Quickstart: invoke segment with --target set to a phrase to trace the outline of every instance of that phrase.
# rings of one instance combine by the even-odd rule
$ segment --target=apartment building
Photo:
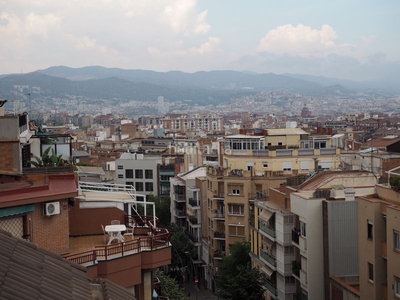
[[[296,291],[295,279],[292,274],[292,262],[294,259],[294,247],[292,244],[292,233],[294,226],[294,217],[290,210],[289,191],[286,191],[285,186],[278,189],[270,188],[267,196],[261,193],[257,193],[254,203],[254,207],[250,209],[251,239],[251,252],[252,266],[260,270],[264,275],[266,280],[264,285],[265,293],[265,299],[292,299]]]
[[[207,190],[201,193],[207,194],[207,223],[208,231],[203,238],[203,248],[208,248],[206,252],[209,256],[207,265],[209,277],[207,279],[210,289],[214,289],[218,266],[223,256],[228,254],[229,244],[242,240],[250,240],[251,233],[249,224],[251,211],[258,193],[268,196],[269,188],[278,188],[289,177],[299,175],[307,176],[315,170],[326,169],[333,169],[338,167],[340,150],[332,147],[330,137],[321,135],[310,137],[308,133],[298,128],[273,129],[253,131],[247,135],[242,129],[241,134],[224,137],[223,166],[207,166]],[[254,250],[255,255],[260,255],[260,250]],[[276,284],[276,279],[270,284]]]
[[[358,264],[357,225],[357,204],[354,200],[356,196],[370,195],[375,193],[376,177],[371,173],[364,171],[325,171],[317,174],[296,188],[290,195],[290,202],[291,212],[295,215],[292,242],[295,247],[294,254],[295,258],[293,262],[293,275],[296,280],[296,295],[302,299],[331,299],[330,278],[339,278],[343,282],[350,281],[348,285],[357,287]]]
[[[181,131],[183,132],[187,130],[219,131],[223,130],[223,121],[221,116],[217,115],[210,115],[196,114],[194,115],[167,115],[160,119],[159,121],[163,128],[172,130]]]
[[[359,283],[361,300],[372,299],[396,299],[400,298],[400,211],[399,191],[393,189],[388,185],[377,185],[377,194],[366,197],[358,197],[358,228],[359,234],[358,239],[360,251],[359,260],[360,272]]]
[[[201,178],[205,177],[206,170],[205,167],[198,167],[188,172],[179,174],[177,176],[170,179],[171,201],[171,222],[176,224],[181,227],[185,228],[189,238],[192,242],[195,248],[195,255],[190,258],[190,268],[189,270],[193,278],[195,277],[203,281],[202,262],[200,258],[202,254],[201,241],[202,231],[202,214],[201,210],[202,206],[201,199]]]
[[[115,182],[118,184],[133,186],[138,193],[141,194],[137,199],[138,201],[142,201],[144,195],[158,195],[159,184],[158,177],[158,166],[162,161],[161,156],[146,156],[141,153],[130,153],[124,152],[120,158],[116,160],[116,177]]]

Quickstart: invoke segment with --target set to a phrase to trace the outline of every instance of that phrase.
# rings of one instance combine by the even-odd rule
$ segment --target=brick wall
[[[3,143],[5,142],[0,142],[0,170],[13,171],[19,171],[19,161],[18,156],[16,153],[19,151],[17,142],[13,143],[11,142]],[[14,151],[17,150],[17,152]]]
[[[61,212],[59,215],[47,216],[43,215],[43,203],[35,204],[35,210],[32,214],[32,241],[42,248],[59,254],[69,253],[69,237],[68,214],[68,199],[64,199],[60,201],[60,208]]]

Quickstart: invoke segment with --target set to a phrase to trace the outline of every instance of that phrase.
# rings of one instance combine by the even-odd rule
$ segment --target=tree
[[[159,278],[161,286],[161,295],[170,299],[179,300],[189,300],[189,298],[185,295],[184,291],[180,288],[179,284],[172,278],[166,275],[161,271],[156,269],[155,276]]]
[[[218,267],[217,286],[217,292],[219,297],[223,299],[239,300],[244,299],[255,300],[262,299],[263,295],[263,290],[262,285],[264,281],[264,278],[260,271],[254,268],[251,268],[251,260],[249,255],[250,249],[250,243],[245,241],[241,242],[237,242],[230,246],[230,255],[223,258]]]
[[[178,268],[182,268],[186,267],[186,258],[195,256],[195,248],[188,236],[185,232],[184,228],[178,227],[175,223],[171,223],[167,228],[168,228],[170,235],[170,241],[173,247],[171,257],[171,263],[172,267]]]
[[[168,227],[171,221],[171,217],[170,206],[171,201],[170,197],[167,198],[162,201],[160,201],[158,197],[153,195],[149,195],[147,199],[148,202],[154,202],[155,204],[156,215],[158,218],[160,223],[160,227]],[[152,208],[148,211],[152,213]]]

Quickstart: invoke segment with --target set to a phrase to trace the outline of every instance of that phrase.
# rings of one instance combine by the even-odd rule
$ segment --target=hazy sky
[[[193,72],[201,70],[228,69],[253,71],[261,73],[298,73],[360,80],[381,78],[400,73],[400,0],[345,0],[328,1],[320,0],[288,1],[250,0],[27,0],[0,0],[0,74],[26,72],[58,65],[77,67],[93,65],[131,69],[147,69],[159,71],[179,70]]]

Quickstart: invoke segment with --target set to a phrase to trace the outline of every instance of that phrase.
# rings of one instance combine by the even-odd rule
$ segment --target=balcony
[[[221,239],[225,239],[225,232],[220,232],[216,231],[215,233],[214,231],[214,238]]]
[[[301,235],[300,237],[299,235],[299,248],[303,255],[304,254],[307,252],[307,241],[306,237],[305,237]]]
[[[224,192],[222,192],[214,191],[213,198],[219,200],[224,200]]]
[[[293,229],[292,232],[292,242],[293,242],[298,245],[299,245],[299,232]]]
[[[189,201],[188,202],[190,206],[195,207],[199,207],[200,205],[200,201],[198,200],[192,199],[194,198],[189,198]]]
[[[266,225],[261,222],[259,222],[259,229],[264,232],[268,235],[274,238],[276,238],[276,230],[273,228],[267,225]]]
[[[199,223],[198,218],[194,216],[189,216],[189,222],[195,225],[198,225]]]
[[[300,282],[303,286],[307,286],[307,273],[303,270],[301,268],[300,273]]]
[[[320,154],[323,155],[329,155],[336,154],[336,148],[321,148],[320,150]]]
[[[267,279],[266,279],[264,283],[264,286],[272,295],[277,296],[277,289],[276,285],[271,282]]]
[[[265,250],[261,249],[260,250],[260,256],[271,265],[274,267],[278,266],[277,265],[277,262],[275,257],[266,252]]]
[[[216,211],[218,212],[215,212],[213,218],[216,219],[225,219],[225,217],[224,213],[220,212]]]
[[[293,262],[292,260],[292,272],[293,276],[295,276],[299,281],[300,279],[300,274],[301,266],[301,262],[299,261],[294,260]]]
[[[174,200],[178,202],[186,202],[184,194],[178,193],[174,193]]]
[[[175,215],[176,216],[181,218],[185,218],[186,216],[186,212],[184,210],[174,209]]]

